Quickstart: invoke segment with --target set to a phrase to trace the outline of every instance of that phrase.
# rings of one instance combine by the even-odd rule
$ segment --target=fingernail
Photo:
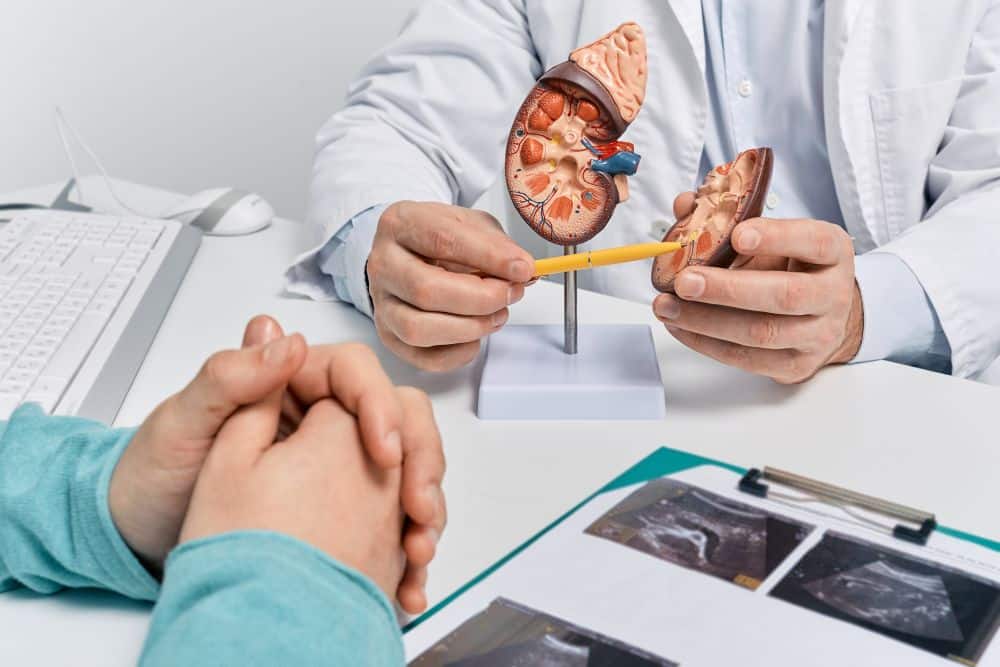
[[[394,461],[402,461],[402,447],[401,436],[399,432],[394,430],[385,436],[385,446],[392,454]]]
[[[761,240],[761,236],[759,232],[751,227],[740,231],[738,241],[739,249],[747,251],[751,251],[757,248]]]
[[[509,318],[509,313],[506,309],[493,314],[491,318],[491,322],[494,329],[502,326],[506,323]]]
[[[246,333],[245,346],[251,346],[262,345],[277,339],[279,334],[274,320],[265,316],[256,316],[251,322],[247,328]]]
[[[677,277],[675,283],[675,289],[678,295],[687,298],[695,298],[701,296],[705,289],[705,279],[701,274],[689,271],[683,271]]]
[[[663,295],[658,298],[656,305],[656,314],[663,318],[674,319],[679,315],[680,309],[680,305],[676,299],[669,295]]]
[[[511,279],[520,282],[526,282],[531,279],[533,272],[531,265],[527,262],[521,259],[512,261],[509,265],[509,275]]]
[[[278,366],[284,363],[288,356],[291,349],[291,337],[285,336],[269,343],[263,348],[263,360],[265,364]]]

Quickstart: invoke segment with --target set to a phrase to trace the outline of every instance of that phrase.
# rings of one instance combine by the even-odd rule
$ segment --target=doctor
[[[971,377],[1000,355],[1000,57],[1000,9],[993,0],[940,3],[822,0],[640,0],[609,2],[518,0],[427,0],[411,17],[399,37],[369,63],[349,91],[346,105],[319,131],[309,221],[319,232],[321,244],[288,269],[289,287],[314,297],[346,300],[371,317],[385,346],[417,366],[443,371],[472,361],[482,338],[503,325],[531,273],[532,231],[518,221],[506,236],[491,215],[470,209],[501,171],[504,141],[515,111],[540,73],[625,20],[640,23],[647,36],[650,77],[643,109],[624,138],[643,148],[643,167],[630,183],[632,196],[593,243],[596,248],[658,239],[691,202],[689,193],[713,165],[728,161],[742,149],[765,144],[775,149],[776,165],[765,217],[743,224],[733,240],[738,252],[756,258],[740,271],[692,267],[677,279],[677,298],[652,291],[648,263],[621,265],[579,274],[581,287],[652,304],[656,315],[679,341],[717,360],[785,382],[803,381],[829,363],[888,359]],[[468,276],[470,268],[495,277]]]

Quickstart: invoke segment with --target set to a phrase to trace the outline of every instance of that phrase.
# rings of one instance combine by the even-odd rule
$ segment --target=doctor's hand
[[[851,361],[860,347],[863,328],[863,303],[855,281],[853,243],[844,230],[833,223],[807,219],[757,219],[744,220],[733,232],[732,243],[739,256],[731,268],[688,267],[679,274],[675,283],[676,296],[662,293],[654,300],[654,313],[672,335],[683,344],[721,362],[788,384],[806,381],[826,365]],[[694,200],[688,193],[675,201],[675,213],[684,214]]]
[[[509,317],[508,306],[523,298],[524,286],[533,276],[533,258],[506,235],[495,218],[482,211],[435,203],[402,201],[391,205],[382,213],[366,268],[377,333],[386,347],[399,357],[422,369],[436,371],[448,371],[470,363],[478,354],[481,339],[501,328]],[[474,271],[491,277],[479,277]]]
[[[358,421],[337,402],[326,398],[310,406],[294,432],[286,440],[275,441],[281,415],[282,393],[280,389],[259,403],[241,408],[222,426],[198,479],[180,537],[181,543],[234,531],[257,530],[280,532],[309,544],[371,579],[392,600],[403,575],[405,558],[401,542],[404,516],[400,504],[400,468],[385,470],[374,463],[363,448]]]

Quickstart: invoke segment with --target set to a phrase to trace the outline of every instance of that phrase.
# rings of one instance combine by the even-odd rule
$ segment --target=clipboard
[[[403,627],[404,635],[422,625],[472,588],[499,570],[594,499],[606,493],[633,486],[702,466],[713,466],[736,474],[743,492],[762,495],[761,480],[765,479],[775,483],[773,476],[765,476],[762,470],[754,469],[749,470],[729,463],[670,448],[663,447],[656,450],[592,494],[582,500],[562,515],[469,581],[426,612]],[[927,518],[932,520],[933,526],[923,521],[917,521],[921,529],[935,530],[940,533],[1000,553],[1000,542],[937,524],[932,515],[925,517],[914,515],[910,519]],[[911,535],[903,536],[896,534],[897,538],[920,544],[920,538]],[[873,497],[854,494],[861,500],[869,500]],[[831,489],[853,493],[846,490],[824,485]],[[756,484],[758,488],[750,490]]]

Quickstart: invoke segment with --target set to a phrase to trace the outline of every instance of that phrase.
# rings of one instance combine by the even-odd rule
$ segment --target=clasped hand
[[[406,611],[414,614],[425,609],[427,568],[447,519],[441,484],[445,468],[441,442],[427,397],[417,389],[394,387],[370,349],[357,344],[308,347],[300,335],[285,336],[274,319],[258,316],[246,328],[243,348],[213,354],[190,385],[158,406],[136,433],[113,473],[109,493],[111,515],[124,540],[152,571],[161,568],[169,551],[180,542],[237,530],[271,530],[297,537],[368,576]]]

